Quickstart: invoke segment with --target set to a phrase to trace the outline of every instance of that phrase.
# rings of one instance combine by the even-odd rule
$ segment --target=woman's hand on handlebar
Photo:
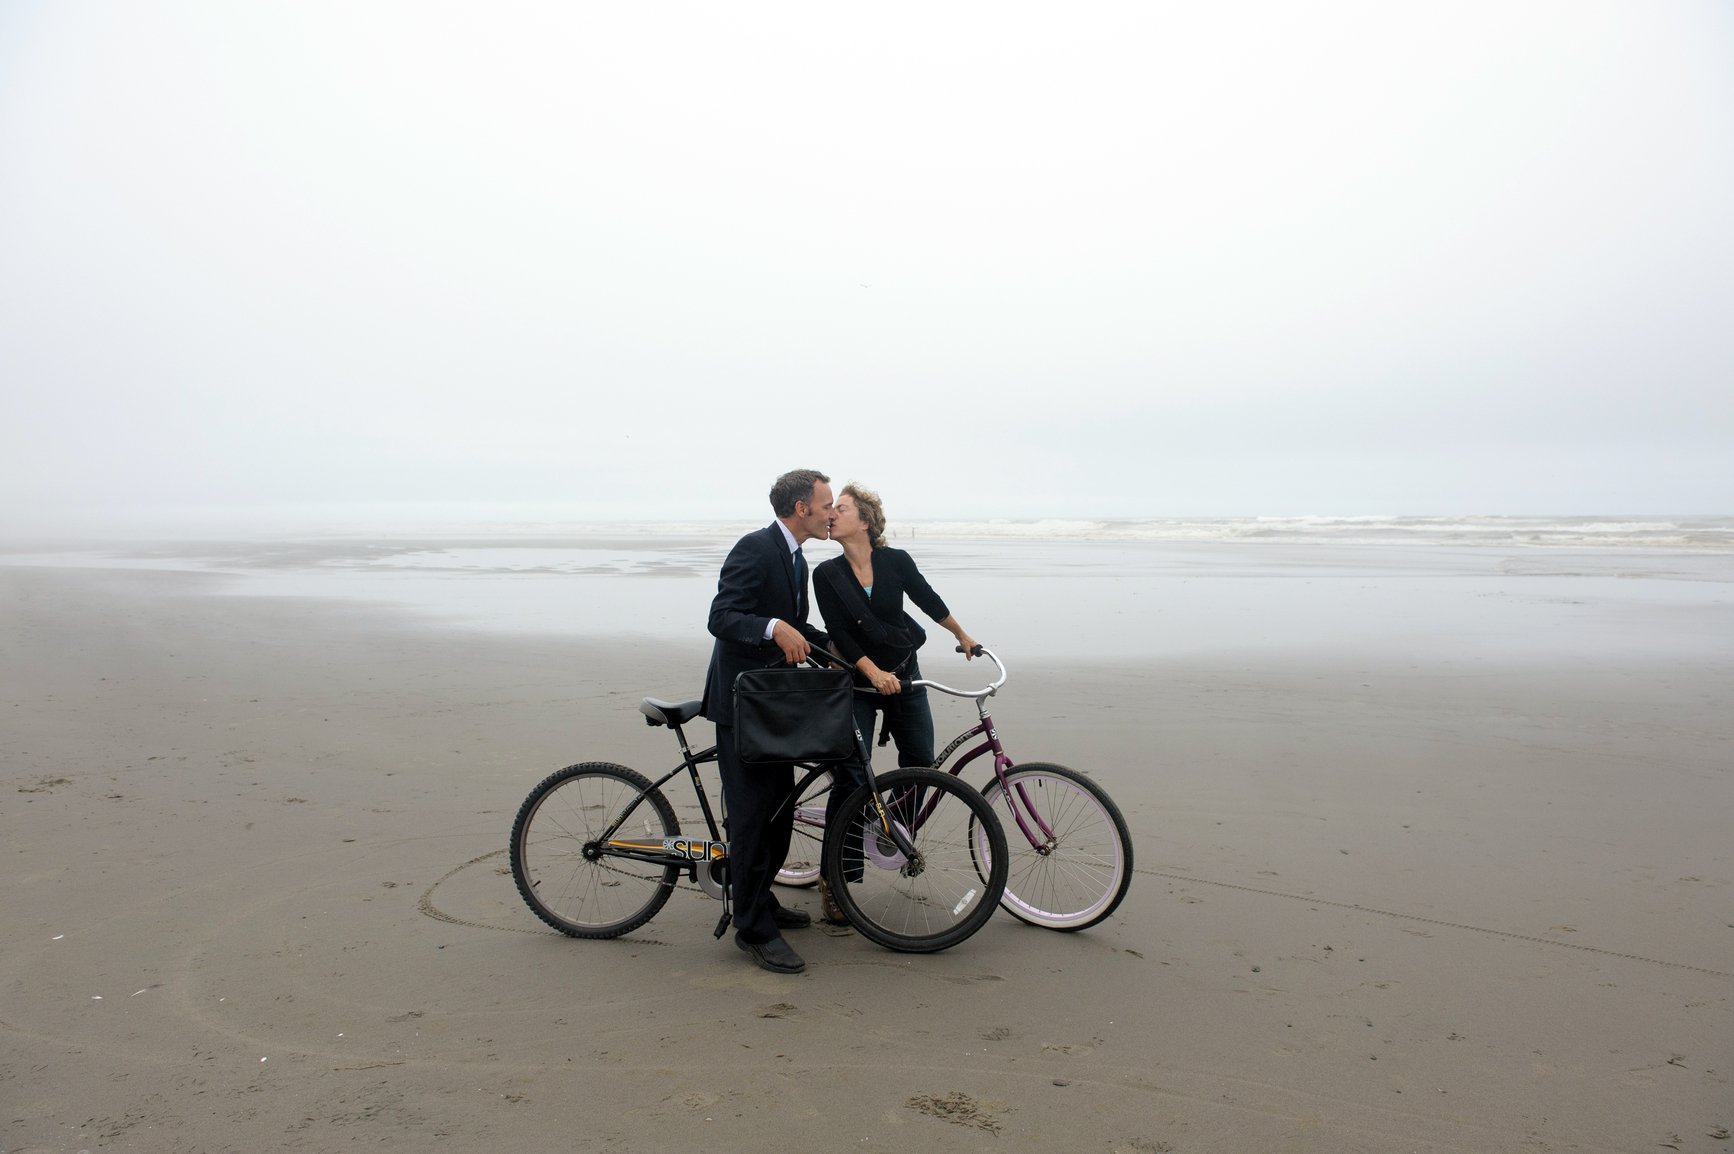
[[[901,685],[899,680],[894,674],[884,671],[869,659],[864,658],[858,663],[858,667],[880,695],[895,695],[901,692]]]

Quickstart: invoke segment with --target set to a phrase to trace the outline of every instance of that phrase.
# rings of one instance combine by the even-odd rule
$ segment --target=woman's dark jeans
[[[865,749],[871,754],[879,714],[897,750],[897,766],[931,766],[934,758],[934,725],[926,687],[918,687],[894,696],[857,692],[854,703],[855,720]],[[867,779],[858,761],[840,763],[833,770],[833,786],[827,801],[826,828],[834,828],[845,819],[841,812],[843,801]],[[858,839],[852,838],[845,845],[843,857],[846,881],[858,881],[862,875],[862,851]],[[914,680],[921,678],[918,666],[912,661],[900,678]]]

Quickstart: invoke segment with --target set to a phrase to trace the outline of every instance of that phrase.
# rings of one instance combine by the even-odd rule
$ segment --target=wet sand
[[[515,895],[503,851],[517,803],[547,771],[580,759],[666,767],[673,743],[636,716],[638,697],[695,695],[708,645],[648,640],[638,645],[436,628],[408,612],[326,600],[213,596],[225,579],[184,573],[0,568],[6,715],[0,788],[0,1149],[60,1151],[659,1149],[696,1142],[724,1149],[1227,1151],[1729,1150],[1734,1076],[1734,656],[1703,638],[1727,627],[1726,610],[1675,620],[1680,645],[1531,647],[1434,643],[1184,654],[1096,666],[1019,660],[994,712],[1013,756],[1087,767],[1115,794],[1137,837],[1138,872],[1127,900],[1110,922],[1075,936],[1028,929],[1002,914],[957,950],[912,958],[819,928],[791,935],[810,968],[793,979],[761,972],[711,933],[718,907],[685,887],[647,928],[619,942],[576,942],[545,931]],[[968,705],[939,705],[940,731],[962,728]]]

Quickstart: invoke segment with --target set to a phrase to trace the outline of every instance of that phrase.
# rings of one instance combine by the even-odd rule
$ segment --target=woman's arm
[[[977,643],[957,621],[954,615],[948,615],[938,624],[952,633],[967,660],[972,660],[974,655],[974,649]]]
[[[864,655],[854,664],[881,695],[895,695],[901,692],[901,684],[896,675],[883,670],[867,656]]]
[[[832,651],[855,666],[881,695],[894,695],[901,692],[901,683],[896,676],[881,669],[866,653],[861,639],[856,636],[852,617],[832,580],[833,573],[820,571],[826,566],[838,563],[834,560],[823,563],[814,573],[815,594],[830,637]]]
[[[927,581],[910,554],[901,550],[885,550],[893,555],[895,571],[902,591],[935,622],[942,622],[951,612],[943,600]]]
[[[941,598],[920,572],[912,557],[906,552],[900,551],[899,569],[905,591],[916,604],[942,627],[952,633],[967,659],[973,659],[973,649],[977,643],[963,628]]]

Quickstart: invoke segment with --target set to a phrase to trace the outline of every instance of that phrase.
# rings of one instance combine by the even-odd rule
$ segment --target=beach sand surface
[[[224,578],[176,572],[0,567],[5,714],[0,792],[0,1151],[675,1149],[1173,1151],[1729,1151],[1734,1120],[1734,657],[1701,639],[1727,615],[1685,623],[1682,647],[1555,653],[1460,645],[1175,655],[1100,663],[1019,662],[993,712],[1013,757],[1086,768],[1118,799],[1136,837],[1137,876],[1117,915],[1080,935],[1034,930],[1001,913],[967,943],[940,955],[900,956],[842,930],[792,933],[810,968],[796,978],[766,974],[713,934],[718,904],[684,885],[650,925],[620,941],[573,941],[546,930],[515,894],[504,850],[519,801],[549,771],[579,760],[616,760],[650,772],[674,764],[673,742],[635,713],[639,697],[697,695],[707,642],[628,644],[444,629],[376,604],[217,595]],[[941,735],[974,717],[970,705],[937,702]],[[957,685],[979,670],[934,657],[927,672]]]

